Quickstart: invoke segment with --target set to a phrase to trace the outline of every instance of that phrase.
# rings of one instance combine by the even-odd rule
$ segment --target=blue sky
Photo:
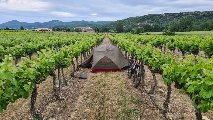
[[[151,0],[93,0],[0,0],[0,23],[6,22],[12,20],[18,20],[24,22],[43,22],[52,20],[71,21],[79,20],[98,21],[112,21],[122,19],[129,17],[140,16],[148,14],[163,13],[179,12],[192,11],[208,11],[213,10],[213,0]]]

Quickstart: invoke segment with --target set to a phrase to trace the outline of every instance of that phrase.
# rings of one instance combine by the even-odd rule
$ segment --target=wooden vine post
[[[72,64],[72,68],[71,75],[69,76],[74,77],[75,69],[75,64],[73,59]]]
[[[31,99],[30,104],[31,102],[30,106],[30,110],[31,114],[34,118],[41,119],[43,118],[40,116],[41,115],[37,113],[35,106],[36,101],[38,92],[37,89],[37,84],[36,82],[32,92],[31,97]]]

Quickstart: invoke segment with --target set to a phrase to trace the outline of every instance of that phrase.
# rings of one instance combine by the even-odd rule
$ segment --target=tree
[[[134,32],[132,26],[128,25],[126,25],[124,29],[124,32]]]
[[[81,32],[83,31],[79,28],[75,28],[74,31],[77,32]]]
[[[178,21],[174,22],[170,25],[169,30],[175,32],[184,32],[191,31],[193,27],[193,23],[191,18],[183,18]]]
[[[165,30],[164,32],[163,30],[163,35],[166,35],[171,36],[175,35],[175,32],[169,30]]]
[[[142,28],[136,28],[134,32],[135,34],[139,34],[144,32],[144,29]]]
[[[206,31],[210,31],[213,30],[213,21],[208,21],[200,25],[202,29],[202,30]]]
[[[72,30],[70,28],[66,28],[66,32],[70,32]]]
[[[192,30],[193,22],[192,24],[192,19],[188,18],[184,18],[180,20],[181,31],[186,32],[187,31],[191,31]]]
[[[103,32],[109,32],[109,28],[107,27],[103,27],[102,31],[103,29]]]
[[[56,28],[56,31],[61,31],[61,29],[60,28]]]
[[[155,24],[154,23],[152,32],[161,32],[163,29],[162,24],[161,26],[157,24]]]
[[[20,30],[24,30],[24,27],[22,26],[21,25]]]
[[[95,29],[95,32],[100,32],[99,28],[97,27],[95,27],[94,31]]]
[[[122,23],[121,21],[117,23],[116,27],[116,31],[119,33],[124,32],[123,21]]]
[[[146,24],[142,25],[142,26],[144,30],[144,32],[152,32],[152,28],[153,29],[151,25],[149,24]]]
[[[178,22],[173,22],[169,27],[169,31],[173,31],[172,32],[176,31],[177,32],[181,30],[179,30],[180,28],[179,29],[180,26]]]
[[[109,32],[110,29],[109,28],[107,25],[103,25],[98,28],[99,30],[99,32]]]

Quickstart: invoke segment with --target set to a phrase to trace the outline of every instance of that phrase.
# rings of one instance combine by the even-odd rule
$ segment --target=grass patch
[[[176,35],[213,35],[213,31],[191,31],[189,32],[175,32]],[[153,35],[162,35],[163,32],[147,32],[148,34]],[[147,33],[141,33],[145,35]]]
[[[137,96],[131,96],[131,102],[135,104],[140,104],[141,102],[141,98]]]

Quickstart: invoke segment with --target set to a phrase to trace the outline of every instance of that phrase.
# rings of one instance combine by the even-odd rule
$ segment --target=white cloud
[[[93,21],[102,20],[117,20],[136,16],[140,16],[148,14],[153,14],[177,12],[192,11],[206,11],[211,10],[212,12],[213,6],[213,0],[156,0],[152,1],[148,0],[83,0],[84,2],[80,0],[0,0],[0,22],[5,22],[11,19],[11,20],[16,19],[20,19],[27,22],[30,21],[43,21],[47,20],[56,19],[64,21],[77,20],[90,20],[88,21],[95,20]],[[35,16],[34,11],[37,11]]]
[[[37,0],[0,0],[0,11],[5,11],[9,10],[16,11],[40,11],[45,10],[51,7],[51,4],[48,2],[44,2]]]
[[[54,11],[52,12],[51,13],[51,14],[59,17],[73,17],[77,15],[67,12],[55,11]]]
[[[89,14],[92,16],[97,16],[97,13],[91,13],[93,14]]]
[[[111,17],[101,16],[95,16],[93,17],[83,17],[82,16],[83,20],[92,21],[115,21],[119,19],[120,18],[115,17]]]
[[[197,1],[193,0],[177,0],[173,2],[174,5],[178,5],[176,4],[180,5],[185,6],[183,5],[194,6],[208,6],[213,5],[213,1],[209,0],[195,0]]]

